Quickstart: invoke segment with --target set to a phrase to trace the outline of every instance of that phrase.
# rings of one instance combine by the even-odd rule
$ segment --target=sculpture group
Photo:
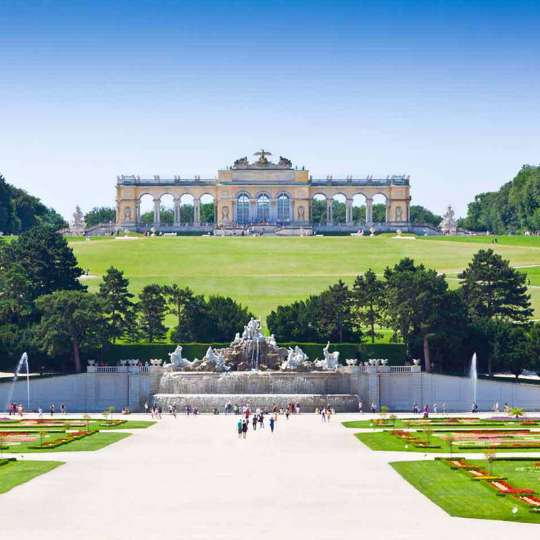
[[[229,347],[221,349],[208,348],[203,358],[190,361],[182,356],[182,346],[178,345],[173,353],[169,353],[170,359],[169,368],[175,371],[208,371],[213,372],[246,371],[252,370],[261,371],[274,370],[293,371],[336,370],[339,365],[339,351],[330,352],[330,341],[323,349],[324,358],[320,360],[310,361],[307,354],[298,346],[286,348],[279,347],[273,335],[266,337],[262,334],[261,325],[259,320],[251,318],[241,333],[237,333]]]

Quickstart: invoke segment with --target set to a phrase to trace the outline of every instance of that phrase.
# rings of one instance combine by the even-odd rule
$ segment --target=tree
[[[39,226],[31,229],[0,249],[0,266],[3,270],[10,269],[14,264],[25,277],[26,281],[31,285],[30,295],[32,299],[51,293],[57,290],[86,290],[79,280],[83,272],[77,265],[77,261],[66,240],[57,232],[49,227]]]
[[[12,199],[11,186],[7,183],[2,175],[0,175],[0,231],[7,235],[16,232],[19,226],[18,220],[15,211],[15,205]]]
[[[318,315],[315,321],[317,325],[319,334],[324,340],[328,340],[340,342],[358,340],[361,334],[353,329],[353,321],[351,297],[350,291],[344,282],[340,280],[336,284],[331,286],[320,294],[317,300],[318,308]]]
[[[172,338],[177,341],[197,341],[203,336],[208,336],[210,323],[206,301],[202,295],[195,295],[189,288],[185,288],[186,294],[184,299],[181,314],[178,320],[178,324],[172,334]]]
[[[372,343],[381,335],[376,328],[381,325],[384,319],[384,302],[385,294],[383,282],[377,278],[376,274],[370,269],[363,275],[358,275],[353,285],[352,298],[352,303],[354,316],[361,331],[364,327],[367,329],[364,333],[370,338]]]
[[[481,250],[474,255],[473,259],[466,269],[458,276],[461,281],[463,297],[472,318],[499,318],[519,322],[526,322],[533,313],[530,302],[530,296],[527,292],[526,281],[526,276],[511,267],[508,261],[503,258],[492,250]]]
[[[75,290],[61,290],[39,297],[36,303],[41,315],[41,320],[36,329],[36,338],[42,350],[51,356],[71,353],[76,372],[81,372],[81,350],[96,350],[105,344],[107,335],[105,318],[102,311],[102,301],[97,295]]]
[[[225,342],[230,340],[237,332],[241,331],[244,325],[253,317],[252,313],[229,297],[217,296],[218,295],[209,297],[206,307],[209,318],[209,333],[203,338],[207,341],[218,341]]]
[[[186,304],[193,298],[194,294],[189,287],[181,288],[176,284],[163,286],[163,292],[165,296],[167,304],[167,311],[176,317],[177,321],[177,327],[180,327],[185,312]]]
[[[267,325],[269,330],[275,337],[279,341],[316,342],[321,340],[316,327],[312,324],[313,316],[312,310],[309,308],[316,303],[316,297],[312,297],[306,301],[297,301],[285,306],[279,306],[267,316]]]
[[[438,228],[442,220],[442,217],[432,212],[426,208],[422,206],[418,205],[411,205],[409,212],[409,219],[411,223],[416,224],[428,224]]]
[[[408,357],[413,351],[413,344],[416,337],[420,337],[423,343],[424,358],[427,372],[431,370],[429,344],[429,339],[444,328],[442,316],[445,303],[450,300],[447,283],[443,275],[438,275],[435,270],[425,268],[423,264],[416,266],[413,260],[405,258],[392,268],[385,269],[387,311],[391,327],[395,333],[399,333],[406,345]]]
[[[89,212],[85,214],[85,222],[87,227],[91,227],[103,223],[116,222],[116,212],[115,208],[109,207],[93,207]]]
[[[164,296],[162,287],[156,284],[151,284],[144,287],[139,296],[138,311],[139,309],[139,325],[141,333],[147,341],[151,343],[157,340],[163,339],[166,335],[167,329],[164,324],[164,320],[166,309],[166,301]]]
[[[128,329],[128,325],[134,323],[129,314],[134,306],[131,300],[134,295],[128,291],[129,279],[125,278],[123,272],[111,266],[104,275],[99,288],[99,295],[103,301],[103,308],[107,323],[109,339],[114,343],[118,339],[124,336]]]

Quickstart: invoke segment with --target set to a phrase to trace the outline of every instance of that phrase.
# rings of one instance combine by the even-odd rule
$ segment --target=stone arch
[[[348,222],[347,199],[346,195],[339,192],[332,195],[332,199],[331,214],[329,220],[333,225],[343,225]]]
[[[137,200],[137,212],[136,210],[137,218],[137,224],[143,226],[147,229],[149,229],[155,225],[157,216],[155,211],[156,207],[153,195],[149,192],[145,192],[140,194]]]
[[[388,213],[390,205],[390,200],[388,195],[384,192],[378,191],[372,197],[372,222],[377,223],[386,223],[389,221],[389,217]]]
[[[173,194],[169,192],[165,192],[159,196],[159,224],[162,226],[173,226],[175,223],[175,209],[176,207],[175,198]]]
[[[216,222],[216,198],[214,194],[210,193],[204,193],[199,197],[200,205],[200,222],[207,224]]]
[[[186,225],[192,225],[195,221],[195,198],[192,193],[188,192],[184,192],[179,198],[180,216],[180,223]]]
[[[323,192],[317,192],[312,195],[311,200],[311,220],[314,225],[323,225],[327,224],[328,218],[328,199],[327,195]]]
[[[368,198],[365,194],[360,192],[353,195],[351,199],[351,222],[356,225],[364,225],[367,221],[367,208]]]

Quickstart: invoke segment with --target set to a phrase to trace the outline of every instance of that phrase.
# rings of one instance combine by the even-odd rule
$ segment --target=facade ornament
[[[455,218],[455,213],[451,205],[448,205],[447,210],[444,215],[440,225],[441,232],[446,235],[451,235],[456,234],[457,230],[457,222]]]

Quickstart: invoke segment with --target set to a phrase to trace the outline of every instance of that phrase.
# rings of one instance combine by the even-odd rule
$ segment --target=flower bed
[[[41,445],[37,446],[31,446],[30,449],[42,449],[46,448],[51,449],[56,448],[63,445],[83,438],[91,435],[99,431],[95,430],[85,431],[80,431],[68,433],[65,436],[57,438],[51,441],[44,441]]]
[[[468,475],[474,480],[485,482],[490,487],[496,490],[497,494],[503,496],[511,495],[534,511],[540,511],[540,498],[537,497],[535,490],[524,488],[517,488],[513,486],[503,478],[494,477],[481,468],[471,464],[463,458],[436,458],[445,462],[454,470],[461,470]]]

